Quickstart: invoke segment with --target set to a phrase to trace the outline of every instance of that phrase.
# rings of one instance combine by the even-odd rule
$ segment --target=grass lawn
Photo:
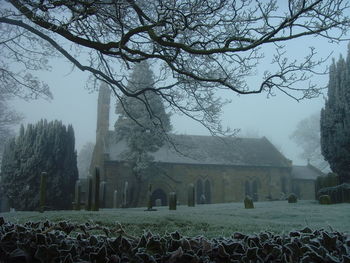
[[[298,201],[298,203],[290,204],[285,201],[275,201],[271,202],[255,202],[255,209],[244,209],[243,203],[231,203],[208,205],[197,205],[196,207],[178,206],[176,211],[169,211],[167,207],[157,207],[157,211],[144,211],[146,208],[112,209],[102,209],[98,212],[84,211],[50,211],[42,213],[36,212],[13,212],[0,214],[7,220],[16,223],[23,223],[27,221],[38,221],[45,220],[56,221],[68,220],[75,223],[93,222],[104,226],[113,227],[117,221],[122,224],[128,234],[136,236],[141,234],[146,230],[162,235],[167,232],[172,232],[176,230],[186,236],[194,236],[203,235],[209,238],[221,236],[229,236],[235,231],[251,234],[263,231],[268,231],[280,234],[287,233],[291,230],[299,230],[307,226],[313,229],[318,229],[323,228],[327,230],[331,229],[340,231],[350,233],[350,203],[329,205],[320,205],[315,201]]]

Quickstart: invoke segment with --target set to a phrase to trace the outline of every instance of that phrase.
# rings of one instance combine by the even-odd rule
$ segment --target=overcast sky
[[[300,120],[320,110],[324,104],[324,98],[320,97],[315,99],[298,102],[283,94],[278,94],[274,97],[267,98],[265,94],[238,96],[232,93],[225,95],[232,99],[232,103],[223,109],[223,124],[232,128],[241,128],[241,135],[266,136],[288,158],[292,160],[294,164],[306,164],[306,160],[302,160],[297,157],[300,151],[294,143],[290,141],[289,137]],[[34,123],[43,118],[50,120],[62,120],[64,124],[72,124],[75,131],[77,151],[87,142],[95,142],[97,97],[97,92],[89,92],[85,86],[88,75],[77,70],[72,70],[72,66],[63,60],[52,60],[52,72],[43,72],[38,75],[49,84],[54,97],[52,101],[38,100],[27,102],[20,100],[13,101],[14,107],[25,115],[25,124]],[[320,56],[325,56],[333,51],[332,57],[338,59],[341,52],[345,57],[347,43],[335,44],[330,44],[325,40],[309,39],[292,43],[292,46],[288,49],[291,57],[300,55],[306,46],[315,45]],[[183,117],[173,116],[172,122],[175,133],[209,135],[208,131],[198,124]],[[265,70],[272,58],[266,53],[266,61],[258,67],[258,74]],[[325,86],[328,80],[328,76],[322,76],[317,79],[319,84]],[[111,128],[117,118],[113,113],[110,120]],[[111,106],[114,109],[114,101]],[[331,63],[330,59],[327,64]]]

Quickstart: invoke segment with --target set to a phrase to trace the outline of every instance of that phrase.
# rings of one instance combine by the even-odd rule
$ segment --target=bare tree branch
[[[14,49],[14,39],[38,38],[37,47],[47,43],[82,71],[87,71],[99,79],[109,84],[117,96],[125,95],[138,98],[146,103],[142,94],[151,91],[162,97],[167,104],[168,108],[197,120],[214,133],[222,129],[219,118],[222,106],[228,102],[217,95],[216,90],[228,90],[236,94],[250,94],[265,93],[272,95],[279,91],[297,100],[315,97],[319,95],[323,87],[316,86],[312,81],[312,75],[325,73],[324,69],[320,68],[327,58],[320,59],[312,47],[304,58],[289,59],[283,44],[296,39],[316,36],[334,42],[345,40],[350,23],[349,13],[350,3],[344,0],[309,0],[281,1],[189,0],[179,1],[157,0],[148,1],[140,0],[110,0],[98,1],[44,0],[40,1],[20,0],[10,0],[0,10],[0,25],[23,30],[16,35],[10,34],[0,35],[0,45],[5,46],[11,54],[18,53],[20,49]],[[132,64],[146,59],[160,69],[155,75],[156,86],[137,91],[129,90],[127,86],[127,76]],[[259,64],[266,56],[263,48],[276,44],[275,54],[269,54],[273,59],[271,69],[267,70],[261,78],[260,85],[250,87],[246,81],[255,74]],[[75,54],[66,48],[67,42],[89,55],[90,64],[85,64],[86,58],[80,54]],[[26,60],[23,55],[18,61]],[[35,53],[29,52],[33,57]]]

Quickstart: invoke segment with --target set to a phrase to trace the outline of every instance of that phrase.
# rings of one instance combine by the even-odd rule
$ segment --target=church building
[[[168,205],[168,196],[169,192],[176,192],[178,204],[187,204],[189,185],[194,185],[195,191],[196,203],[208,203],[241,202],[247,194],[256,201],[277,200],[286,196],[293,191],[298,191],[298,196],[312,199],[315,194],[314,181],[317,173],[309,174],[305,165],[305,170],[299,167],[293,168],[292,162],[282,155],[266,137],[258,138],[219,137],[192,135],[169,135],[172,143],[166,143],[153,154],[154,164],[157,168],[153,174],[139,180],[134,176],[130,164],[122,158],[127,146],[125,141],[116,139],[116,132],[109,130],[110,92],[107,86],[101,85],[98,98],[98,106],[96,138],[96,142],[91,165],[91,173],[97,165],[100,169],[100,179],[103,184],[103,207],[109,208],[113,207],[113,197],[116,190],[118,207],[128,207],[133,206],[132,200],[137,199],[136,206],[146,206],[149,187],[152,184],[152,202],[164,205]],[[305,185],[301,182],[310,182]]]

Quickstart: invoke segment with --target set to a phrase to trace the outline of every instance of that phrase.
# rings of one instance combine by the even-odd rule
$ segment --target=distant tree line
[[[73,127],[68,124],[68,128],[59,121],[48,122],[45,120],[41,120],[36,125],[30,124],[26,128],[22,125],[18,136],[8,141],[5,146],[3,156],[1,171],[3,191],[9,200],[10,205],[17,210],[37,210],[39,203],[39,194],[40,174],[44,171],[48,173],[47,184],[47,193],[46,202],[47,206],[53,209],[70,209],[72,204],[75,181],[78,179],[77,160],[77,155],[75,149],[75,140]]]

